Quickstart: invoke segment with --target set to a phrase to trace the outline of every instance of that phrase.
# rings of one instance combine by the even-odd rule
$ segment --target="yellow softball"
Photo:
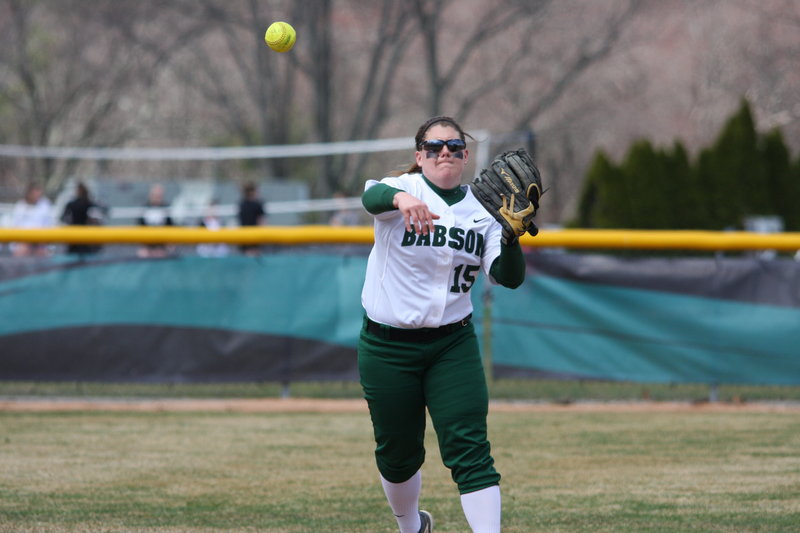
[[[264,39],[267,45],[273,50],[279,52],[287,52],[294,46],[296,39],[296,33],[293,27],[287,22],[279,21],[271,24],[266,31]]]

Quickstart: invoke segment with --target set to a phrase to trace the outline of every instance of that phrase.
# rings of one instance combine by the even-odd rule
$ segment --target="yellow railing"
[[[140,244],[159,243],[188,244],[211,243],[300,245],[313,244],[372,244],[374,237],[373,228],[369,226],[335,227],[324,225],[272,226],[245,228],[232,228],[213,231],[202,228],[173,227],[146,228],[134,226],[69,226],[45,229],[0,228],[0,242],[66,243],[83,244]],[[748,232],[723,232],[684,230],[667,231],[643,230],[598,230],[571,229],[567,230],[542,230],[537,237],[523,236],[521,242],[524,246],[543,247],[631,249],[718,250],[759,250],[800,251],[800,233],[765,234]]]
[[[579,248],[653,249],[698,250],[720,251],[729,250],[762,250],[795,251],[800,250],[800,233],[785,233],[767,234],[747,232],[722,232],[691,230],[577,230],[543,231],[535,238],[524,236],[521,241],[524,245],[537,246]]]

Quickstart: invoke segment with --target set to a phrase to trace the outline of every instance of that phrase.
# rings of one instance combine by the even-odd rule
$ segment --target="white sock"
[[[388,481],[381,475],[381,482],[388,501],[400,529],[400,533],[418,533],[421,526],[419,514],[419,498],[421,490],[421,471],[417,471],[411,478],[404,482],[400,483],[393,483]]]
[[[461,495],[461,502],[464,513],[473,533],[500,533],[501,529],[501,495],[499,486],[495,485],[481,490]]]

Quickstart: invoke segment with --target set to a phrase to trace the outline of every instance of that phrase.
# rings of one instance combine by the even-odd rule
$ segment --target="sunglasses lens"
[[[464,141],[460,139],[452,139],[445,142],[450,152],[455,153],[465,149],[466,145]]]
[[[422,143],[422,148],[427,151],[440,152],[445,145],[445,142],[441,140],[429,140],[431,141],[426,141]]]

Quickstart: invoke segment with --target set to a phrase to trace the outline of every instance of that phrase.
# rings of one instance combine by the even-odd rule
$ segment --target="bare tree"
[[[263,36],[266,26],[262,8],[255,0],[243,2],[227,3],[211,0],[189,1],[172,4],[183,8],[195,25],[201,28],[204,38],[183,49],[181,53],[173,52],[166,68],[182,86],[199,95],[200,100],[190,127],[194,129],[203,124],[207,134],[217,138],[216,144],[249,145],[272,144],[287,144],[291,139],[292,107],[297,66],[288,57],[280,58],[266,52]],[[262,174],[281,175],[280,161],[266,160],[259,165]]]
[[[425,65],[425,79],[428,86],[427,97],[429,115],[442,114],[446,110],[464,120],[474,120],[487,114],[482,108],[497,109],[497,101],[513,102],[510,116],[506,116],[506,131],[533,131],[543,112],[551,109],[561,99],[569,96],[570,89],[587,69],[601,61],[612,53],[622,33],[632,20],[640,3],[635,1],[603,5],[592,22],[579,28],[569,28],[564,22],[574,7],[549,0],[527,1],[510,0],[480,4],[456,32],[450,27],[444,32],[443,27],[459,4],[432,0],[412,0],[417,19]],[[548,207],[557,211],[562,207],[558,185],[550,187]],[[551,132],[562,138],[565,133]]]
[[[515,119],[514,130],[533,129],[544,112],[553,108],[558,101],[568,95],[570,89],[588,69],[607,58],[615,49],[623,32],[629,27],[640,5],[639,0],[630,0],[618,10],[612,9],[608,10],[607,18],[601,20],[587,33],[577,36],[574,47],[568,46],[561,50],[563,54],[560,58],[560,67],[552,76],[548,83],[543,86],[535,98],[531,98],[527,104],[522,104],[520,110]],[[575,161],[575,149],[573,136],[569,135],[569,127],[557,128],[550,127],[549,133],[555,141],[560,142],[562,158],[557,165],[551,160],[542,161],[541,164],[548,166],[549,186],[547,205],[550,220],[562,220],[568,199],[564,194],[575,189],[574,183],[564,184],[559,174],[570,167],[567,162]],[[579,99],[572,99],[571,113],[582,112],[583,102]],[[534,26],[538,24],[534,19],[526,34],[537,35]]]
[[[468,127],[476,125],[497,133],[528,129],[538,134],[539,155],[551,187],[542,216],[554,221],[567,218],[581,184],[585,166],[596,148],[610,148],[613,156],[638,137],[653,133],[661,140],[681,137],[690,148],[707,139],[745,95],[762,124],[800,128],[796,60],[800,22],[796,1],[710,0],[706,2],[622,0],[497,0],[491,3],[478,0],[142,0],[0,0],[0,143],[45,146],[207,146],[279,144],[354,140],[406,135],[421,121],[434,114],[452,114]],[[318,197],[339,189],[357,192],[365,176],[384,170],[393,155],[341,155],[305,160],[239,161],[201,166],[215,175],[238,173],[308,180]],[[0,174],[50,179],[51,191],[69,172],[94,170],[70,161],[5,160],[0,161]],[[269,50],[262,41],[267,25],[280,17],[294,24],[299,38],[292,52],[281,54]],[[162,163],[139,166],[141,174],[173,170],[175,175],[198,175],[185,167],[200,168],[201,163]]]
[[[9,16],[2,17],[2,33],[7,44],[0,53],[0,67],[5,73],[0,82],[0,99],[13,107],[18,118],[14,141],[23,144],[37,146],[117,146],[136,136],[142,125],[131,119],[131,107],[152,84],[160,63],[183,42],[195,35],[193,28],[184,31],[175,26],[168,37],[163,36],[158,49],[139,39],[131,40],[136,27],[153,16],[152,4],[105,1],[65,0],[55,3],[3,0],[0,9]],[[79,162],[74,160],[37,159],[19,163],[14,171],[25,174],[20,180],[37,179],[44,181],[51,192],[60,186],[64,178],[78,168]]]
[[[531,37],[518,29],[527,26],[551,0],[538,0],[531,2],[521,2],[514,0],[505,0],[498,3],[481,3],[478,13],[471,14],[472,25],[461,30],[457,44],[453,45],[451,36],[444,37],[441,27],[447,14],[457,7],[455,3],[432,0],[413,0],[414,11],[419,22],[419,28],[426,68],[426,81],[428,85],[428,112],[431,116],[443,113],[443,101],[454,92],[453,88],[467,76],[471,77],[470,89],[455,108],[458,117],[466,117],[477,100],[486,98],[497,92],[502,85],[499,80],[516,79],[515,68],[530,50]],[[496,63],[481,63],[483,67],[476,72],[472,60],[482,49],[494,46],[502,46],[505,58]],[[447,46],[442,43],[443,39],[448,39]]]
[[[335,121],[342,124],[347,140],[367,139],[376,138],[391,114],[390,103],[397,88],[394,82],[397,66],[401,63],[408,49],[407,42],[414,35],[409,3],[390,0],[382,0],[377,14],[371,45],[362,60],[366,66],[360,78],[331,76],[340,87],[342,92],[349,91],[356,96],[355,104],[343,109],[334,102],[329,102],[342,116]],[[325,193],[350,188],[365,166],[367,155],[333,157],[325,167]],[[330,140],[337,139],[331,131]]]
[[[561,59],[562,68],[552,76],[552,80],[540,96],[532,99],[528,106],[517,115],[515,125],[517,129],[524,129],[537,119],[545,109],[550,108],[558,99],[563,97],[570,86],[583,73],[592,65],[605,58],[612,52],[623,31],[630,23],[640,5],[638,0],[630,0],[619,12],[612,10],[607,18],[600,21],[591,33],[580,35],[573,41],[575,46],[563,48],[564,55]],[[528,35],[536,35],[535,26],[529,26]],[[533,24],[539,25],[538,21]]]

